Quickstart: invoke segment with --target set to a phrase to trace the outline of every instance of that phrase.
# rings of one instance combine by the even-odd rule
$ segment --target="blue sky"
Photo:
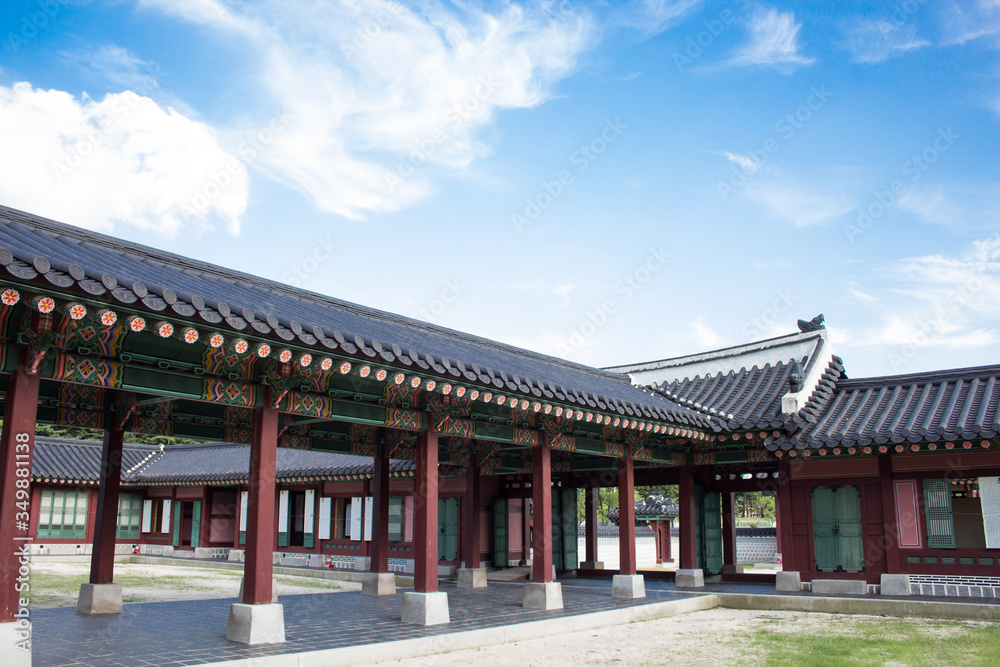
[[[4,3],[0,12],[0,203],[346,299],[593,365],[610,365],[687,354],[795,331],[795,320],[822,313],[851,377],[1000,363],[1000,162],[996,158],[1000,112],[1000,2],[785,3],[748,0],[598,3],[280,2],[276,0],[45,0]]]

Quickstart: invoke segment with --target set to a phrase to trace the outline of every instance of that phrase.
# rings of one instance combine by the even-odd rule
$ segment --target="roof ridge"
[[[850,378],[837,383],[836,388],[841,389],[843,385],[888,384],[907,384],[918,380],[928,381],[951,378],[959,378],[964,376],[983,375],[1000,375],[1000,364],[909,373],[897,375],[877,376],[862,378]]]

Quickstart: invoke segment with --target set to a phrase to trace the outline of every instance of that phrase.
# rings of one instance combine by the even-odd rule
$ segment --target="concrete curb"
[[[911,600],[831,597],[819,597],[717,593],[718,607],[751,610],[818,612],[857,615],[877,615],[910,618],[933,618],[938,619],[1000,621],[1000,605],[991,604]]]
[[[706,595],[601,612],[562,617],[504,626],[405,640],[327,650],[279,655],[212,663],[215,667],[312,667],[369,664],[375,661],[392,661],[472,648],[477,648],[643,621],[710,609],[718,606],[717,595]]]

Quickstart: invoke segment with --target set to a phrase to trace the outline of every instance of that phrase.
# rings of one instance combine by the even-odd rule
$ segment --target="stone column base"
[[[463,568],[458,570],[458,579],[457,584],[458,588],[485,588],[488,586],[485,568]]]
[[[543,583],[535,582],[528,582],[525,586],[525,591],[523,605],[524,608],[546,610],[559,609],[563,609],[563,604],[561,588],[561,584],[557,582],[547,582]]]
[[[270,604],[254,605],[238,603],[233,603],[231,607],[226,635],[226,640],[251,645],[283,643],[285,639],[285,630],[283,614],[283,606],[279,604]]]
[[[645,597],[644,577],[639,573],[634,575],[614,575],[612,585],[612,598],[635,599]]]
[[[396,591],[395,584],[395,574],[391,573],[372,573],[370,572],[363,575],[363,579],[362,594],[369,596],[385,596],[394,595]]]
[[[3,665],[11,667],[31,667],[32,663],[31,640],[31,623],[25,619],[16,621],[0,623],[0,653],[3,657]]]
[[[677,569],[675,577],[675,587],[682,588],[696,588],[704,586],[704,573],[702,569]]]
[[[744,564],[724,564],[722,570],[722,574],[743,574],[745,569]]]
[[[278,603],[277,584],[276,579],[272,576],[272,596],[271,603]],[[244,603],[244,599],[243,595],[244,591],[244,584],[245,576],[241,581],[239,592],[237,597],[238,603]]]
[[[909,575],[903,574],[882,574],[880,578],[880,594],[891,596],[911,596]]]
[[[402,622],[426,626],[450,623],[450,617],[447,593],[443,592],[406,592],[403,597]]]
[[[778,592],[801,592],[802,589],[800,573],[797,571],[782,571],[776,573],[776,585],[775,590]]]
[[[118,583],[100,584],[83,583],[81,586],[76,609],[77,613],[90,615],[107,614],[121,614],[123,610],[122,585]]]
[[[584,561],[580,563],[579,568],[587,570],[596,569],[604,569],[604,561]]]
[[[371,557],[355,557],[354,566],[355,571],[368,571],[371,566]]]

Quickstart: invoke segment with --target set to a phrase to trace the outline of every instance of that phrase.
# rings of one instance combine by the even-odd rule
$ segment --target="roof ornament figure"
[[[800,332],[807,333],[825,329],[825,320],[823,314],[820,314],[808,321],[798,320],[797,322]]]
[[[789,385],[791,393],[797,393],[802,390],[804,383],[804,373],[801,365],[798,360],[793,362],[789,377]]]

